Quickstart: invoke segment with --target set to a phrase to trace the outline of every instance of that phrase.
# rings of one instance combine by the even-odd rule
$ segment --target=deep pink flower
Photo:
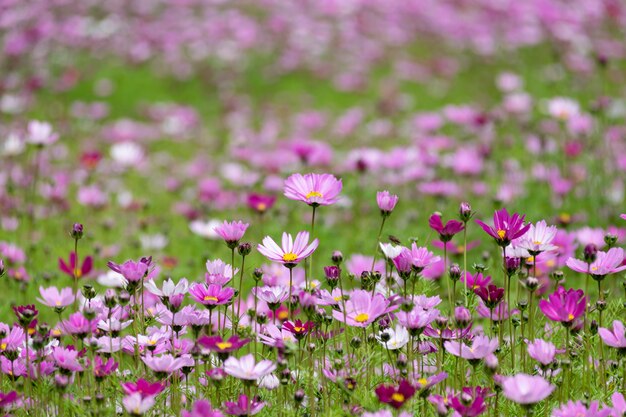
[[[405,379],[400,381],[397,387],[390,385],[380,385],[374,390],[380,402],[391,405],[395,410],[400,408],[408,401],[412,398],[416,391],[416,387],[415,387]]]
[[[571,400],[568,402],[553,410],[551,417],[607,417],[611,416],[616,417],[622,417],[623,413],[613,413],[612,408],[604,408],[600,411],[600,405],[598,401],[592,401],[588,407],[580,400],[575,402]]]
[[[67,372],[75,372],[80,371],[83,369],[82,365],[78,362],[79,353],[78,351],[69,349],[62,347],[55,347],[52,352],[52,357],[56,364],[58,368]]]
[[[10,406],[18,401],[19,397],[16,391],[11,391],[7,393],[6,394],[1,392],[0,393],[0,409],[4,409]]]
[[[69,261],[67,264],[64,259],[60,258],[58,260],[60,270],[69,276],[73,278],[80,278],[87,275],[92,271],[93,267],[93,258],[90,256],[85,257],[79,269],[76,255],[74,252],[70,252]]]
[[[560,286],[553,294],[549,295],[548,300],[540,300],[539,307],[546,317],[551,320],[560,322],[567,326],[571,325],[576,319],[585,313],[587,297],[584,296],[584,292],[581,290],[570,289],[566,291],[562,286]]]
[[[496,307],[502,300],[504,296],[504,288],[500,288],[492,284],[487,285],[489,286],[480,286],[474,289],[474,293],[479,296],[484,303],[487,308],[492,309]]]
[[[312,206],[330,205],[336,202],[342,189],[342,181],[329,174],[318,174],[312,173],[304,175],[297,173],[287,178],[284,189],[284,195],[288,198],[294,200],[302,201]]]
[[[124,391],[128,395],[135,393],[140,393],[144,397],[152,396],[152,397],[157,395],[165,389],[164,385],[162,383],[158,382],[151,383],[143,379],[138,379],[136,383],[130,382],[122,383],[121,385]]]
[[[118,368],[119,364],[112,358],[109,358],[105,363],[99,355],[94,358],[94,373],[96,380],[100,381],[107,376],[111,375]]]
[[[319,242],[315,238],[309,245],[309,233],[305,231],[301,231],[296,235],[295,242],[290,234],[284,232],[282,236],[282,248],[277,245],[269,236],[264,237],[262,244],[258,245],[258,251],[272,261],[281,263],[288,268],[293,268],[300,262],[311,255],[317,247]]]
[[[473,275],[467,272],[461,277],[460,281],[464,283],[468,289],[474,291],[479,288],[486,288],[490,284],[491,280],[491,276],[484,276],[480,272]]]
[[[255,193],[248,194],[247,202],[248,206],[254,210],[259,213],[264,213],[272,208],[275,202],[276,198],[275,196],[259,194]]]
[[[523,405],[534,404],[541,401],[549,396],[554,391],[555,386],[551,384],[542,377],[537,375],[533,376],[521,373],[510,377],[503,377],[501,383],[504,396],[512,401]]]
[[[266,403],[260,401],[257,397],[249,398],[245,394],[241,394],[236,403],[234,402],[227,401],[224,403],[225,409],[226,414],[237,416],[250,416],[254,415],[258,413],[262,410]]]
[[[210,351],[215,352],[219,354],[226,354],[227,357],[229,353],[236,351],[245,345],[251,340],[247,338],[243,339],[236,335],[231,336],[228,340],[224,340],[221,336],[217,335],[213,336],[202,336],[198,339],[198,343],[201,347]]]
[[[438,233],[441,241],[445,243],[450,241],[452,237],[464,229],[463,223],[457,220],[450,220],[444,225],[441,218],[441,214],[435,213],[430,216],[429,221],[429,226]]]
[[[487,388],[475,387],[464,387],[460,393],[449,399],[449,406],[453,409],[462,417],[476,417],[486,411],[487,407],[485,399],[489,391]]]
[[[195,402],[191,410],[192,411],[182,410],[181,415],[183,417],[223,417],[223,413],[221,411],[213,409],[210,402],[206,400],[200,399]]]
[[[476,221],[486,233],[493,237],[498,245],[504,247],[508,246],[512,240],[516,239],[524,235],[530,229],[530,224],[524,225],[525,216],[515,213],[510,216],[505,207],[503,209],[496,211],[493,218],[494,226],[492,227],[479,220]]]
[[[315,326],[315,323],[311,321],[304,323],[299,319],[294,322],[287,321],[283,323],[283,328],[293,334],[296,339],[299,340],[303,339]]]

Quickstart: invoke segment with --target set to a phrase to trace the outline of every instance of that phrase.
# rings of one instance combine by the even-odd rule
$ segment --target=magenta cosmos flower
[[[128,260],[121,264],[117,264],[111,261],[108,262],[107,265],[110,269],[122,275],[127,281],[135,283],[138,282],[145,277],[148,273],[150,262],[148,259],[143,258],[139,261]]]
[[[549,295],[548,300],[540,300],[539,308],[549,320],[561,322],[564,326],[569,326],[579,317],[584,314],[587,300],[582,290],[570,289],[566,291],[562,286],[560,286],[553,294]]]
[[[463,223],[457,220],[450,220],[444,225],[441,218],[441,214],[435,213],[429,218],[429,226],[438,233],[441,241],[445,243],[451,240],[453,236],[463,230],[464,226]]]
[[[223,417],[223,413],[221,411],[213,409],[210,402],[206,400],[200,399],[195,402],[191,410],[192,411],[182,410],[181,415],[183,417]]]
[[[224,370],[227,374],[239,379],[248,380],[257,380],[271,373],[276,369],[276,365],[273,361],[267,360],[263,360],[257,363],[255,361],[253,354],[248,354],[238,359],[234,357],[228,358],[224,363]]]
[[[377,192],[377,203],[383,217],[389,216],[394,209],[399,199],[397,195],[391,194],[387,190],[383,191]]]
[[[348,325],[358,327],[367,327],[381,316],[395,309],[397,306],[390,306],[390,301],[380,294],[376,294],[372,295],[371,292],[363,290],[355,290],[350,293],[350,299],[345,302],[345,313],[342,309],[341,311],[333,310],[333,315],[335,319]],[[344,322],[344,312],[346,317]]]
[[[319,174],[311,173],[303,175],[296,173],[286,179],[284,189],[284,195],[290,199],[304,202],[311,206],[330,205],[336,202],[342,189],[342,181],[329,174]]]
[[[375,390],[376,395],[381,402],[389,405],[396,409],[398,409],[403,406],[406,402],[412,398],[417,389],[406,380],[402,379],[397,387],[388,385],[380,385]]]
[[[249,226],[249,223],[244,223],[241,221],[237,221],[229,222],[225,221],[219,226],[214,228],[214,230],[225,242],[230,249],[234,249],[242,238],[246,231]]]
[[[566,263],[569,268],[577,272],[584,273],[584,274],[588,273],[596,280],[602,280],[607,275],[616,273],[626,269],[626,265],[622,265],[624,258],[624,250],[621,248],[612,248],[607,252],[599,251],[597,252],[595,261],[590,264],[584,261],[573,258],[569,258]]]
[[[64,273],[73,278],[80,278],[89,274],[93,267],[93,258],[90,256],[85,257],[80,267],[77,264],[77,257],[75,252],[71,252],[69,257],[69,261],[67,264],[64,259],[60,258],[58,259],[59,269]]]
[[[540,376],[533,376],[522,373],[510,377],[503,377],[501,384],[504,396],[510,400],[519,404],[526,405],[534,404],[543,400],[551,394],[556,387]]]
[[[267,236],[264,238],[262,244],[258,244],[258,251],[272,261],[281,263],[288,268],[293,268],[300,262],[311,255],[317,247],[319,242],[315,238],[309,245],[309,233],[305,231],[301,231],[296,236],[295,241],[290,234],[284,232],[282,236],[282,248],[277,245],[271,237]]]
[[[476,221],[486,233],[493,237],[498,245],[502,247],[508,246],[512,240],[516,239],[524,235],[530,229],[530,224],[524,225],[525,216],[515,213],[510,216],[505,207],[504,208],[495,212],[493,219],[494,226],[492,227],[479,220]]]
[[[275,202],[276,196],[253,193],[248,195],[247,202],[248,206],[260,214],[264,213],[272,208]]]
[[[622,322],[615,320],[613,322],[613,326],[612,330],[605,328],[599,328],[598,333],[605,344],[611,347],[619,349],[621,351],[626,351],[626,335],[625,328]]]
[[[265,403],[260,401],[257,397],[250,398],[244,394],[241,394],[236,402],[225,401],[224,405],[226,414],[237,416],[250,416],[255,415],[261,411],[265,405]]]

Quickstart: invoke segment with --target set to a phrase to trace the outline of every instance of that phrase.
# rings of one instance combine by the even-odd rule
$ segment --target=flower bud
[[[92,300],[96,295],[96,291],[93,286],[89,285],[84,285],[82,288],[82,295],[88,300]]]
[[[263,276],[263,270],[259,268],[255,268],[252,275],[255,282],[258,282]]]
[[[463,222],[465,223],[470,220],[474,213],[473,212],[471,206],[468,202],[461,202],[459,208],[459,219]]]
[[[449,275],[451,280],[454,281],[458,281],[460,278],[461,274],[461,270],[458,264],[452,264],[449,269]]]
[[[294,396],[294,400],[297,404],[301,404],[304,400],[305,398],[305,394],[304,390],[300,389],[299,389],[295,391]]]
[[[583,252],[583,258],[586,263],[590,264],[594,262],[596,260],[598,249],[595,244],[591,243],[591,244],[586,245]]]
[[[533,292],[538,288],[539,284],[539,282],[537,278],[533,277],[528,277],[526,280],[526,287],[529,291]]]
[[[462,328],[466,328],[472,320],[471,312],[467,308],[462,306],[455,307],[454,314],[455,320],[457,327]]]
[[[612,248],[617,242],[617,237],[616,235],[611,233],[607,233],[604,237],[604,241],[607,247],[608,248]]]
[[[252,247],[250,243],[248,242],[244,242],[239,245],[237,249],[238,249],[238,253],[242,256],[246,256],[250,254],[251,252]]]
[[[343,261],[343,253],[337,250],[332,253],[331,259],[334,265],[339,266]]]
[[[78,240],[82,238],[83,236],[83,225],[80,223],[74,223],[70,232],[70,235],[73,239]]]

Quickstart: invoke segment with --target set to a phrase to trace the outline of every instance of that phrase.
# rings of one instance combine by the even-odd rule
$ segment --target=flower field
[[[251,416],[474,417],[478,416],[619,417],[626,416],[626,207],[626,3],[619,0],[110,0],[0,1],[0,282],[0,413],[12,416]]]

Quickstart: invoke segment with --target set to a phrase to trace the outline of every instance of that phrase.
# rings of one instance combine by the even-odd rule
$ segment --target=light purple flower
[[[591,275],[596,279],[602,279],[607,275],[626,270],[626,265],[622,265],[624,258],[624,250],[621,248],[611,248],[608,252],[598,251],[596,255],[596,260],[590,264],[574,258],[569,258],[566,263],[569,268],[577,272],[585,274],[589,273]]]
[[[224,371],[228,374],[236,378],[246,380],[257,380],[271,373],[276,369],[276,365],[273,361],[267,360],[263,360],[257,363],[256,363],[253,354],[248,354],[238,359],[231,356],[224,363]]]
[[[51,287],[47,288],[39,287],[41,298],[36,299],[44,305],[58,309],[66,307],[70,305],[74,302],[75,298],[71,288],[69,287],[64,288],[59,291],[57,287]]]
[[[504,396],[512,401],[523,405],[534,404],[543,400],[551,394],[556,387],[540,376],[533,376],[522,373],[510,377],[503,377],[501,383]]]
[[[244,223],[241,221],[237,221],[229,222],[225,221],[219,226],[214,228],[215,232],[224,240],[229,248],[234,249],[238,244],[241,239],[249,226],[249,223]]]
[[[155,398],[152,396],[148,396],[144,397],[138,392],[125,396],[122,400],[123,405],[126,411],[132,416],[142,416],[152,408],[155,404]]]
[[[476,336],[473,340],[471,346],[468,346],[461,342],[453,341],[447,341],[443,344],[445,348],[451,355],[458,356],[471,361],[476,360],[480,360],[494,353],[498,346],[498,338],[490,339],[485,336]]]
[[[611,347],[616,348],[622,350],[626,350],[626,339],[625,328],[622,322],[615,320],[613,322],[613,326],[612,330],[602,327],[598,329],[598,333],[605,344]]]
[[[391,194],[387,190],[383,191],[377,192],[377,203],[382,215],[385,216],[389,216],[394,209],[399,199],[397,195]]]
[[[549,342],[545,341],[541,339],[537,339],[530,343],[529,342],[527,349],[529,356],[542,364],[542,365],[547,366],[553,362],[556,354],[556,349],[555,345]]]

